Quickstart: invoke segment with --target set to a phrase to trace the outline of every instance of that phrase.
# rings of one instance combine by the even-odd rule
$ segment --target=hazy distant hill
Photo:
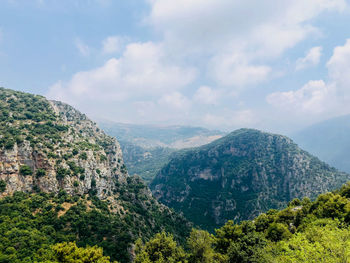
[[[296,143],[298,143],[304,149],[317,156],[324,161],[341,170],[350,173],[350,115],[346,115],[328,120],[311,126],[297,133],[292,136]]]
[[[214,131],[199,127],[181,126],[168,126],[146,125],[126,124],[122,123],[104,122],[100,122],[99,126],[103,128],[107,133],[118,138],[117,140],[129,142],[144,148],[165,147],[179,149],[200,146],[210,142],[223,136],[225,133],[218,131]]]
[[[314,197],[318,194],[338,187],[349,179],[349,175],[340,172],[308,153],[302,150],[290,139],[284,136],[266,133],[257,130],[245,129],[240,129],[207,145],[185,151],[178,152],[161,170],[151,184],[152,193],[163,203],[183,213],[187,218],[203,228],[212,229],[225,223],[228,219],[241,220],[251,219],[270,208],[281,208],[289,201],[296,197],[301,198],[305,196]]]
[[[220,131],[213,131],[198,127],[176,126],[137,125],[133,124],[127,124],[108,122],[100,122],[100,126],[110,135],[116,137],[119,141],[122,149],[124,160],[130,174],[139,174],[148,184],[152,180],[159,170],[169,159],[170,154],[179,149],[194,147],[206,144],[223,136],[225,134]]]

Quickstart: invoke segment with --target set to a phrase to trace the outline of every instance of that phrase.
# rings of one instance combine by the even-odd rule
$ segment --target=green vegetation
[[[121,148],[123,153],[123,158],[126,165],[128,169],[129,174],[133,175],[136,174],[140,176],[147,184],[150,184],[161,168],[163,166],[168,162],[171,155],[175,150],[169,148],[157,147],[150,149],[145,149],[141,147],[131,143],[120,141]]]
[[[4,180],[0,180],[0,193],[4,192],[6,189],[6,182]]]
[[[46,175],[46,173],[45,169],[39,168],[36,172],[36,176],[38,177],[42,177]]]
[[[199,127],[169,126],[165,127],[163,126],[141,125],[114,123],[101,123],[101,127],[111,136],[115,136],[118,140],[122,149],[124,162],[128,169],[129,174],[133,175],[137,174],[148,184],[152,181],[162,167],[164,165],[168,162],[170,155],[179,148],[186,147],[191,147],[195,144],[203,144],[209,141],[210,136],[221,136],[225,133],[218,131],[212,131]]]
[[[163,232],[157,234],[154,238],[149,241],[144,245],[141,244],[139,239],[136,245],[136,250],[135,248],[136,254],[135,263],[161,262],[178,263],[182,263],[186,262],[186,256],[182,248],[179,248],[171,235],[167,235],[167,234]]]
[[[350,262],[350,184],[346,184],[338,191],[319,195],[313,203],[307,197],[302,200],[296,199],[289,203],[288,207],[280,211],[272,210],[260,215],[252,221],[244,221],[239,224],[229,221],[222,227],[216,230],[214,236],[203,230],[193,230],[187,240],[187,245],[183,247],[176,245],[171,237],[163,233],[157,235],[145,244],[137,243],[136,262],[188,262],[247,263],[294,263],[325,262],[329,263]]]
[[[7,262],[5,258],[11,258],[13,262],[27,262],[42,261],[42,256],[50,253],[53,244],[65,242],[76,242],[77,246],[82,247],[96,245],[104,249],[104,254],[112,259],[122,262],[130,262],[130,256],[129,251],[132,244],[139,238],[146,240],[156,233],[163,231],[173,233],[183,245],[191,227],[185,219],[166,209],[161,209],[158,204],[148,198],[143,184],[139,179],[129,177],[127,185],[120,186],[120,194],[118,202],[124,210],[118,212],[110,210],[110,202],[102,201],[93,196],[89,197],[70,196],[61,191],[58,195],[44,193],[32,194],[17,192],[12,196],[8,196],[0,199],[0,262]]]
[[[350,178],[347,174],[340,172],[302,150],[288,138],[284,136],[266,133],[257,130],[247,129],[240,129],[226,136],[207,145],[175,153],[171,159],[161,170],[158,175],[149,186],[159,201],[179,212],[183,212],[185,216],[197,226],[213,232],[215,228],[222,226],[227,220],[234,219],[238,221],[252,219],[268,209],[282,209],[292,198],[301,198],[305,196],[313,198],[326,190],[333,190],[339,187]],[[271,230],[272,237],[275,232],[282,231],[281,226],[277,224]]]
[[[167,225],[166,221],[156,221],[159,228],[150,228],[155,221],[146,226],[140,225],[133,217],[112,213],[108,207],[108,203],[95,198],[85,198],[69,196],[63,192],[57,195],[41,193],[37,194],[16,193],[0,200],[0,262],[107,262],[111,259],[126,262],[130,261],[129,248],[135,243],[135,263],[170,262],[207,263],[265,263],[350,262],[350,183],[336,191],[319,195],[315,201],[294,199],[284,210],[270,210],[251,221],[244,221],[236,225],[232,220],[211,234],[203,230],[193,229],[191,233],[179,231],[186,240],[175,239]],[[133,188],[123,189],[121,192],[125,201],[133,195],[141,195],[142,185],[134,184]],[[160,219],[159,214],[146,214],[151,211],[148,209],[144,211],[146,219]],[[138,211],[142,207],[130,206],[131,210]]]
[[[48,102],[44,97],[6,89],[0,87],[0,147],[9,150],[14,147],[15,143],[22,144],[25,139],[30,142],[32,146],[35,146],[42,141],[48,140],[52,143],[60,143],[62,139],[61,134],[68,131],[68,127],[57,123],[57,118],[54,113]]]
[[[21,175],[26,176],[32,175],[33,173],[32,168],[27,165],[24,165],[20,166],[20,171],[19,171]]]
[[[83,160],[87,160],[87,154],[88,153],[84,152],[80,154],[79,158]]]
[[[7,165],[1,165],[0,198],[0,262],[106,262],[105,258],[98,258],[102,250],[90,248],[96,246],[104,250],[104,255],[123,263],[130,262],[133,244],[139,237],[143,241],[149,240],[154,234],[164,231],[173,234],[175,240],[184,244],[192,225],[183,217],[157,202],[150,194],[149,190],[138,177],[128,177],[126,167],[120,155],[116,141],[97,129],[87,117],[68,105],[58,102],[51,102],[42,97],[0,88],[0,146],[1,158]],[[85,253],[79,249],[87,246],[89,252]],[[16,189],[23,189],[28,193],[14,192]],[[14,167],[18,167],[20,176],[16,172]],[[56,178],[51,178],[52,174],[56,174]],[[80,260],[80,253],[85,259]],[[72,195],[66,194],[64,189]],[[16,181],[21,182],[15,186]],[[61,250],[59,255],[57,248]],[[55,192],[50,194],[44,192]]]
[[[60,262],[93,263],[110,263],[110,258],[102,255],[104,250],[96,246],[92,247],[80,248],[73,242],[68,243],[59,243],[52,246],[53,256],[49,259],[54,262]],[[116,261],[113,263],[117,263]]]

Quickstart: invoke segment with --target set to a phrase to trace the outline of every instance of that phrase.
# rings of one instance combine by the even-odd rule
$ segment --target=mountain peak
[[[338,187],[350,177],[346,174],[339,172],[298,147],[292,140],[287,137],[251,129],[239,129],[207,145],[181,152],[173,157],[161,170],[151,185],[154,195],[163,203],[178,210],[199,226],[212,229],[223,224],[226,220],[233,219],[240,221],[253,218],[260,213],[272,208],[280,208],[293,198],[314,197],[318,194]]]

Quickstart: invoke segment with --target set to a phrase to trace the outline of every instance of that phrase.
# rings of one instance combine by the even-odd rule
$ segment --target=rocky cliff
[[[315,157],[302,150],[287,137],[262,132],[255,130],[241,129],[207,145],[179,153],[165,166],[161,170],[152,183],[151,188],[155,196],[163,203],[178,210],[183,212],[185,216],[199,226],[209,229],[223,225],[226,220],[232,219],[239,221],[253,218],[260,213],[272,208],[280,208],[293,198],[314,197],[318,194],[334,189],[350,179],[349,175],[342,173],[322,162]]]
[[[191,225],[181,216],[155,200],[147,186],[137,177],[129,176],[123,161],[121,149],[116,139],[108,136],[83,114],[67,104],[55,101],[48,101],[44,97],[0,88],[0,198],[16,199],[16,192],[25,192],[34,200],[45,198],[50,202],[51,198],[60,200],[56,208],[52,204],[45,208],[36,203],[37,209],[33,217],[38,218],[45,217],[47,212],[45,209],[49,209],[52,217],[47,223],[51,226],[52,222],[58,221],[64,225],[55,224],[51,227],[57,227],[56,232],[65,229],[72,232],[69,240],[91,245],[97,244],[103,247],[113,258],[123,262],[129,262],[132,245],[138,237],[146,239],[158,232],[164,230],[173,233],[176,238],[183,239],[190,230]],[[105,217],[107,226],[94,226],[93,218],[98,216]],[[73,222],[64,219],[76,214],[81,210],[86,212],[87,218],[75,217]],[[64,201],[63,195],[70,200],[71,204]],[[80,207],[79,203],[85,203],[84,208]],[[89,232],[89,239],[83,236]],[[91,201],[97,204],[91,206]]]
[[[38,190],[58,193],[61,189],[70,194],[77,194],[82,195],[93,191],[99,198],[104,199],[116,192],[118,183],[126,183],[127,173],[119,144],[114,138],[108,136],[83,114],[66,104],[55,101],[48,101],[43,97],[14,92],[7,90],[1,90],[1,110],[3,119],[1,125],[1,139],[4,145],[0,151],[0,179],[6,183],[6,190],[0,195],[6,195],[18,191],[27,191]]]

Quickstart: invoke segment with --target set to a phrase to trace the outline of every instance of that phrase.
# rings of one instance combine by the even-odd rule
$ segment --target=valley
[[[335,262],[349,252],[341,248],[350,236],[348,228],[350,211],[349,175],[332,167],[300,148],[288,137],[252,129],[239,129],[227,135],[219,132],[196,128],[176,128],[177,137],[171,131],[166,144],[148,147],[129,141],[119,145],[119,140],[108,135],[86,116],[67,104],[57,101],[50,101],[41,96],[0,88],[0,262],[133,262],[137,263],[150,262],[238,262],[297,262],[301,254],[308,262],[320,260],[319,254],[313,252],[313,244],[322,249],[328,249],[330,239],[337,254],[326,252],[322,253]],[[176,143],[198,136],[203,138],[189,148],[176,148],[169,139],[173,136]],[[302,250],[288,248],[297,244],[302,244]],[[155,127],[151,127],[155,136],[161,138]],[[144,182],[137,174],[143,175],[150,188]],[[134,134],[124,131],[122,138]],[[316,233],[318,237],[310,239],[310,233]],[[128,164],[135,174],[130,176]]]

